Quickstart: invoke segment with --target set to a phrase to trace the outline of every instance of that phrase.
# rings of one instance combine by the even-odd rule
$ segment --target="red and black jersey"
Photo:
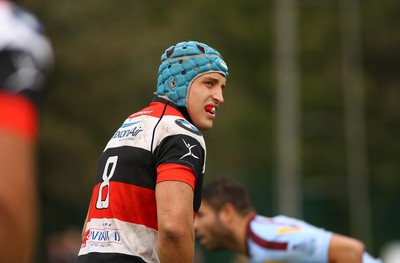
[[[97,180],[92,193],[87,223],[81,248],[79,253],[78,262],[159,262],[157,251],[157,232],[158,228],[156,208],[155,187],[158,182],[171,180],[185,182],[193,188],[194,194],[193,211],[195,215],[199,208],[201,200],[201,190],[205,165],[206,152],[204,139],[200,131],[187,120],[175,104],[157,97],[148,107],[128,117],[122,125],[114,134],[106,146],[100,158],[98,166]]]

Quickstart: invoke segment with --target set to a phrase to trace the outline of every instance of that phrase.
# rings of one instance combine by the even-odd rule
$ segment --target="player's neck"
[[[244,216],[238,217],[238,219],[234,231],[235,249],[231,249],[239,253],[247,255],[247,229],[249,221],[254,217],[254,212],[252,212]]]

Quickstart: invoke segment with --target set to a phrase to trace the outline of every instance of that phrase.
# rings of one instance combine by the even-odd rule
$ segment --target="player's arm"
[[[158,218],[158,254],[161,263],[168,263],[172,262],[177,263],[189,263],[193,262],[194,244],[193,207],[193,189],[189,184],[177,181],[164,181],[158,183],[156,187],[157,216]]]
[[[37,220],[36,193],[36,180],[34,170],[34,146],[32,142],[25,140],[20,136],[0,129],[0,237],[0,248],[7,248],[0,251],[0,262],[27,262],[31,258],[34,247],[34,237],[36,233]]]
[[[362,259],[364,251],[364,244],[359,241],[353,238],[337,234],[333,234],[330,242],[329,249],[329,263],[362,263]]]

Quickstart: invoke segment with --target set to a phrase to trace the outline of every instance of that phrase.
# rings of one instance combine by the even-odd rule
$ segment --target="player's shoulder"
[[[249,223],[249,233],[251,233],[264,236],[265,235],[274,235],[276,227],[276,226],[271,218],[259,215],[257,215],[253,217]]]
[[[279,215],[272,217],[272,221],[273,220],[275,224],[291,226],[296,227],[306,228],[311,227],[315,227],[300,219],[295,218],[284,215]]]
[[[157,128],[162,134],[166,136],[180,134],[185,134],[197,138],[203,138],[202,134],[198,128],[189,121],[175,105],[168,104],[165,108],[163,106],[163,111],[160,115],[160,121]],[[164,103],[159,103],[162,105]]]
[[[299,228],[305,227],[305,223],[303,221],[293,218],[282,215],[272,217],[268,217],[257,215],[250,223],[250,227],[252,231],[262,233],[266,233],[270,235],[278,233],[283,233],[286,229]]]
[[[165,103],[158,99],[153,99],[155,100],[150,103],[150,105],[130,115],[129,118],[135,118],[143,116],[146,116],[160,118],[166,115],[171,116],[178,116],[182,117],[182,114],[176,108],[169,105]]]
[[[149,129],[154,129],[155,141],[159,143],[168,137],[179,135],[189,136],[200,142],[204,149],[205,145],[203,136],[200,130],[187,119],[179,110],[179,109],[168,103],[164,100],[156,98],[149,106],[129,116],[126,122],[138,121],[142,121],[143,124],[146,130]]]

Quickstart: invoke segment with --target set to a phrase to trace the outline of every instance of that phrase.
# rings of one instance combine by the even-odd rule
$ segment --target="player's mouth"
[[[211,105],[207,105],[206,107],[205,105],[205,111],[213,116],[215,116],[215,112],[216,114],[217,109],[216,107]]]

